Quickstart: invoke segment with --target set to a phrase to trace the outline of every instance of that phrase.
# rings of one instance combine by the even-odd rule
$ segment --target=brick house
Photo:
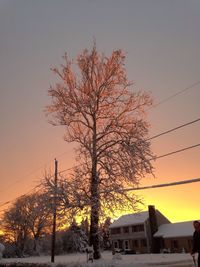
[[[110,225],[110,234],[112,245],[114,249],[127,249],[134,250],[139,253],[159,252],[159,247],[160,238],[154,238],[153,234],[154,235],[157,231],[160,225],[170,223],[168,219],[164,216],[157,210],[155,210],[154,206],[149,206],[149,210],[143,212],[132,214],[124,215]]]
[[[183,222],[167,224],[159,225],[158,230],[154,235],[154,239],[155,237],[158,241],[160,248],[161,251],[176,252],[190,252],[192,248],[192,239],[194,230],[193,225],[193,221],[186,221],[188,222]]]
[[[149,206],[148,211],[132,214],[124,215],[110,225],[110,235],[113,249],[128,249],[133,250],[139,253],[179,252],[190,252],[192,247],[193,231],[194,233],[193,225],[193,221],[182,222],[176,223],[172,223],[162,214],[153,206]]]

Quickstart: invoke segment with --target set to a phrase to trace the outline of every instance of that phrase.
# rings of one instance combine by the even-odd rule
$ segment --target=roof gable
[[[171,237],[183,237],[192,236],[194,231],[193,225],[193,221],[188,221],[186,222],[172,223],[160,225],[158,228],[158,230],[154,235],[154,237],[173,238]]]
[[[149,214],[148,211],[144,211],[144,212],[137,213],[124,215],[122,216],[111,224],[109,228],[114,228],[118,227],[129,226],[133,225],[142,224],[149,218]]]

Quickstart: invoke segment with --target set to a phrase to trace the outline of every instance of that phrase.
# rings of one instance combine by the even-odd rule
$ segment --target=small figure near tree
[[[91,261],[92,263],[94,259],[94,251],[92,246],[89,246],[86,248],[87,262]]]
[[[150,144],[147,140],[148,129],[149,125],[145,119],[145,109],[152,105],[152,100],[149,93],[139,91],[135,92],[131,87],[132,83],[128,81],[124,66],[125,56],[122,50],[115,50],[108,58],[103,54],[98,54],[95,43],[91,51],[85,49],[74,61],[70,60],[66,53],[64,56],[64,64],[60,68],[54,68],[53,71],[61,81],[52,86],[48,91],[52,101],[46,110],[47,114],[51,116],[51,123],[54,125],[61,125],[65,127],[65,131],[64,140],[68,142],[76,142],[78,145],[76,149],[77,155],[80,163],[71,179],[71,188],[75,184],[74,193],[79,195],[79,204],[87,205],[90,210],[90,244],[94,249],[94,259],[100,258],[99,243],[99,222],[100,212],[107,209],[112,212],[115,208],[124,208],[125,201],[128,209],[135,208],[138,200],[136,196],[129,194],[122,190],[128,186],[138,186],[140,179],[144,177],[147,173],[152,173],[152,166],[150,162],[152,155]],[[77,67],[73,71],[73,64]]]

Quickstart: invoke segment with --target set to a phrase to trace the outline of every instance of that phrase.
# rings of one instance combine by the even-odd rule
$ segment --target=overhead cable
[[[200,143],[192,146],[187,147],[174,151],[168,153],[160,156],[153,157],[149,160],[154,160],[165,157],[178,153],[191,149],[196,147],[200,146]]]
[[[169,133],[184,127],[190,125],[199,121],[200,121],[200,118],[197,119],[189,122],[176,127],[161,133],[151,137],[145,140],[148,141],[154,139],[161,136]]]
[[[148,186],[141,187],[137,187],[129,188],[120,189],[116,192],[120,192],[135,191],[140,190],[151,189],[163,187],[174,186],[185,184],[191,183],[200,182],[200,178],[194,178],[194,179],[178,181],[179,182],[174,182],[159,184]],[[114,191],[112,190],[107,190],[99,192],[102,194],[103,193],[108,193]]]
[[[190,89],[191,89],[196,86],[200,84],[200,81],[198,81],[185,88],[179,91],[174,94],[173,94],[170,96],[162,100],[158,103],[152,106],[154,108],[170,100],[178,95],[179,95]]]

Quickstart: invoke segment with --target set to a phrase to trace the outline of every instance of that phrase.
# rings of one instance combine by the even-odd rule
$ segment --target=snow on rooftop
[[[122,216],[111,224],[109,228],[112,228],[124,226],[128,226],[132,225],[141,224],[145,222],[148,219],[149,215],[148,211],[144,211],[144,212],[137,213],[125,215]]]
[[[193,221],[186,221],[188,222],[184,222],[165,224],[161,225],[158,227],[158,231],[154,234],[154,237],[161,237],[165,238],[178,237],[183,237],[192,236],[194,231],[193,225]]]

